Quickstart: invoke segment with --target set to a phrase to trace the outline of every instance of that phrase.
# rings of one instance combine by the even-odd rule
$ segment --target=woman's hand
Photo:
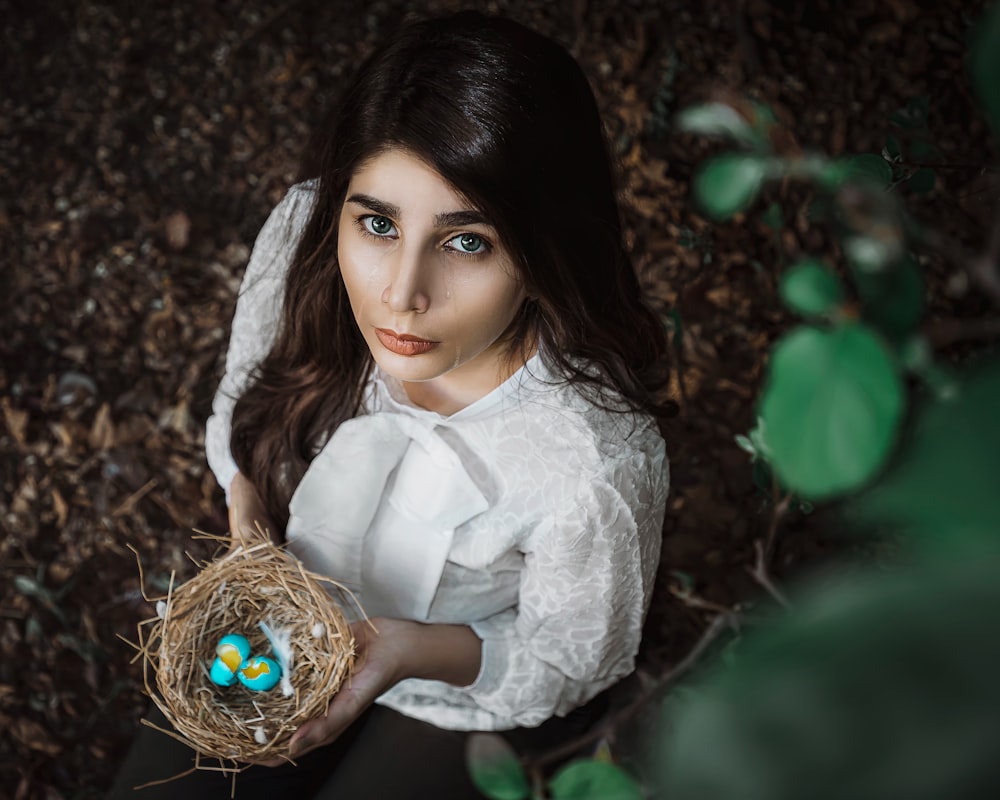
[[[250,543],[261,538],[261,531],[267,532],[272,541],[279,542],[280,536],[270,518],[262,500],[253,484],[241,473],[237,472],[230,486],[229,524],[232,541],[229,553],[239,547],[243,542]]]
[[[405,652],[407,627],[415,623],[378,617],[372,622],[379,632],[377,634],[366,621],[355,622],[351,627],[356,644],[357,662],[354,670],[331,701],[326,715],[309,721],[302,725],[292,738],[289,745],[289,757],[295,759],[316,748],[332,742],[382,694],[404,677],[406,657]]]
[[[445,681],[459,686],[470,685],[479,673],[481,658],[481,641],[469,627],[463,625],[427,624],[388,618],[377,618],[372,621],[378,633],[365,621],[356,622],[351,626],[356,645],[357,659],[355,670],[331,701],[326,715],[302,724],[289,743],[289,758],[294,759],[318,747],[331,743],[382,694],[403,679],[413,677]],[[265,764],[272,766],[282,763],[284,759],[276,759]]]

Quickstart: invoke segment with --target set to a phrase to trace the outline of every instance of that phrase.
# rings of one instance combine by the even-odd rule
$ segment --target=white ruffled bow
[[[438,433],[415,417],[393,412],[380,412],[355,418],[342,424],[310,465],[291,500],[287,536],[289,547],[310,569],[333,578],[358,595],[367,614],[426,620],[452,544],[455,529],[490,506],[467,473],[459,457]]]

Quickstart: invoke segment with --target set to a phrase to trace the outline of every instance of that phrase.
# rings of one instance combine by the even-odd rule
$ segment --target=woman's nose
[[[390,272],[390,282],[383,291],[381,300],[393,311],[399,313],[413,312],[422,313],[429,309],[430,301],[428,258],[424,253],[407,253],[404,248],[398,248],[395,261]]]

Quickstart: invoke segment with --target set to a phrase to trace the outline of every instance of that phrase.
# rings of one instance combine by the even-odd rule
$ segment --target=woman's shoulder
[[[258,236],[256,247],[265,247],[276,248],[283,247],[298,240],[313,208],[317,191],[317,180],[312,179],[292,185],[271,211]]]
[[[552,368],[543,365],[531,379],[529,390],[523,394],[521,411],[531,430],[535,446],[539,451],[549,453],[552,463],[571,465],[573,470],[594,475],[607,472],[624,462],[633,462],[637,459],[662,461],[665,457],[663,438],[652,415],[631,408],[622,395],[609,388],[597,388],[593,384],[573,382],[559,377]]]

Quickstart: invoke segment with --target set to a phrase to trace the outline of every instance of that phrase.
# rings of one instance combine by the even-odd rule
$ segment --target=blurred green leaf
[[[883,150],[883,157],[890,161],[892,161],[902,157],[902,147],[897,137],[890,134],[886,138]]]
[[[714,102],[688,108],[677,114],[676,125],[681,131],[704,136],[722,136],[748,146],[760,144],[750,124],[738,111],[726,103]]]
[[[574,762],[561,769],[551,780],[550,785],[553,800],[643,800],[643,794],[634,780],[620,768],[604,761],[584,760]]]
[[[857,271],[854,277],[863,304],[862,317],[892,340],[899,341],[914,331],[920,322],[925,306],[925,285],[921,269],[912,257],[907,256],[896,263],[892,268],[876,273]]]
[[[770,453],[767,443],[766,434],[766,424],[762,418],[758,416],[755,427],[750,431],[748,435],[737,434],[734,438],[738,446],[750,455],[754,461],[761,460],[768,461]]]
[[[765,420],[771,465],[783,485],[805,497],[817,499],[857,489],[870,481],[884,464],[893,447],[904,411],[904,392],[897,365],[882,340],[863,324],[850,323],[828,331],[812,327],[801,327],[779,341],[772,354],[768,377],[761,398],[761,416]]]
[[[490,733],[471,733],[466,742],[466,761],[472,781],[478,790],[492,800],[522,800],[530,795],[531,791],[525,773],[515,752],[501,735]]]
[[[780,204],[776,202],[772,202],[761,216],[761,222],[773,231],[780,231],[784,226],[783,212]]]
[[[845,165],[849,173],[853,176],[869,179],[881,186],[887,187],[892,183],[893,174],[891,165],[879,154],[866,153],[851,157],[847,160]]]
[[[853,518],[867,523],[888,525],[913,535],[922,543],[946,550],[959,545],[969,538],[1000,543],[1000,380],[1000,360],[994,359],[957,380],[957,395],[949,401],[927,398],[915,417],[912,432],[902,447],[891,470],[869,491],[852,501],[848,508]]]
[[[1000,3],[994,2],[990,9],[979,23],[970,57],[973,85],[986,116],[996,135],[1000,136]]]
[[[925,167],[917,170],[909,179],[908,184],[911,190],[919,194],[924,194],[928,193],[934,189],[936,181],[936,172],[931,168]]]
[[[55,594],[39,581],[25,575],[14,575],[14,586],[20,593],[28,597],[35,598],[64,624],[68,623],[65,615],[58,603]]]
[[[783,301],[793,311],[807,317],[829,314],[844,302],[844,289],[838,276],[817,259],[807,259],[799,262],[787,270],[782,276],[779,291]]]
[[[995,679],[1000,654],[1000,558],[979,551],[963,560],[921,564],[893,573],[881,570],[852,575],[832,575],[795,596],[795,610],[772,625],[744,634],[738,659],[730,666],[717,665],[684,699],[668,698],[661,715],[663,732],[654,767],[660,777],[655,796],[678,800],[979,800],[1000,796],[1000,764],[996,757],[1000,733],[1000,682]]]
[[[855,276],[865,273],[880,273],[899,257],[902,246],[901,240],[888,238],[876,238],[872,236],[858,235],[845,237],[842,242],[844,253],[854,270]]]
[[[726,153],[712,158],[702,165],[694,180],[694,191],[696,199],[708,216],[718,221],[723,221],[748,207],[758,195],[767,172],[767,160],[757,156],[735,153]]]

